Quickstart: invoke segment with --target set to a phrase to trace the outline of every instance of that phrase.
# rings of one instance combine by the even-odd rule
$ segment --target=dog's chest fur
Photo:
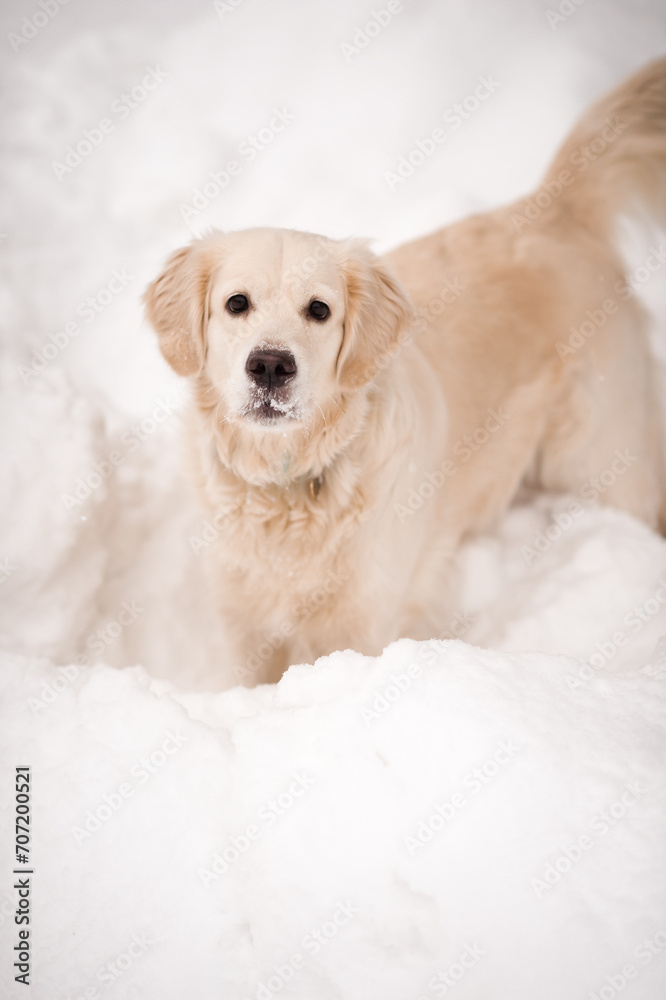
[[[239,592],[245,595],[252,608],[261,611],[264,623],[269,619],[276,623],[292,615],[294,607],[308,601],[314,591],[330,578],[348,579],[359,535],[368,513],[368,495],[360,482],[344,489],[339,470],[328,470],[317,490],[309,478],[278,485],[257,486],[244,482],[219,466],[208,478],[204,491],[209,504],[214,497],[216,521],[221,527],[214,554],[215,561],[223,571],[223,592],[227,591],[234,602],[238,600]]]

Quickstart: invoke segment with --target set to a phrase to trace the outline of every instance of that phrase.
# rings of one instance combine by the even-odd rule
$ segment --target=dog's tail
[[[532,203],[550,207],[558,214],[562,210],[596,234],[606,238],[612,237],[615,217],[621,213],[645,212],[660,225],[666,225],[666,57],[648,65],[592,107],[574,128],[558,152]]]

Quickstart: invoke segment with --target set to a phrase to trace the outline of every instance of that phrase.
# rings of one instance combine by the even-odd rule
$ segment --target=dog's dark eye
[[[227,310],[232,313],[241,313],[249,309],[249,300],[244,294],[236,294],[227,299],[226,306]]]
[[[330,310],[327,304],[319,300],[313,300],[310,304],[308,310],[308,315],[319,321],[325,320],[330,315]]]

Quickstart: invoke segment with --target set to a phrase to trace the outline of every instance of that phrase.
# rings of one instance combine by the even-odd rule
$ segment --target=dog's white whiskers
[[[324,424],[324,429],[327,430],[327,423],[325,415],[323,410],[321,406],[320,406],[317,402],[316,405],[320,412],[321,413]],[[313,432],[314,430],[314,424],[313,426]]]
[[[330,393],[326,392],[324,393],[331,402],[337,407],[340,412],[344,414],[344,410],[343,409]]]
[[[212,384],[198,399],[198,403],[203,403],[205,396],[211,391],[223,385],[223,380]]]

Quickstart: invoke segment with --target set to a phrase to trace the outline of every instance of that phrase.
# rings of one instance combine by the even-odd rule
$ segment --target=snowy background
[[[188,994],[207,1000],[416,1000],[450,995],[465,1000],[659,999],[666,991],[665,680],[666,546],[660,537],[623,514],[591,505],[567,522],[567,497],[522,498],[497,529],[460,553],[460,607],[442,634],[463,642],[396,643],[374,662],[348,651],[290,670],[277,687],[237,688],[206,583],[204,554],[191,543],[206,527],[182,471],[179,415],[185,396],[142,317],[140,295],[170,252],[207,227],[279,226],[374,238],[379,252],[468,213],[493,207],[532,189],[564,135],[588,103],[666,48],[666,17],[660,0],[566,0],[559,21],[555,2],[403,0],[367,42],[358,34],[387,3],[233,0],[223,3],[4,0],[0,13],[4,126],[0,220],[2,331],[0,586],[2,821],[0,904],[0,993],[46,1000],[180,1000]],[[27,763],[33,771],[32,986],[14,983],[13,768]],[[489,75],[500,86],[405,183],[391,187],[385,175]],[[651,310],[655,358],[666,357],[666,267],[642,286],[640,295]],[[663,234],[628,243],[630,274]],[[262,148],[250,159],[248,138],[262,134]],[[233,159],[241,165],[222,190],[224,171]],[[266,132],[277,111],[286,123],[281,132]]]

